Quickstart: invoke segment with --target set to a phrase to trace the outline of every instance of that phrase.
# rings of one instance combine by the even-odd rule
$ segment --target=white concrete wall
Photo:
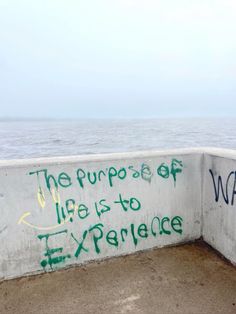
[[[124,254],[128,254],[140,250],[185,242],[199,238],[201,234],[202,200],[201,192],[202,186],[202,154],[197,150],[177,150],[179,151],[147,152],[91,156],[0,162],[0,209],[1,213],[0,228],[0,241],[1,245],[0,264],[0,279],[9,278],[40,272],[53,270],[74,264],[82,263],[86,261]],[[87,173],[90,172],[92,181],[94,179],[93,172],[98,176],[100,170],[100,179],[94,184],[89,183]],[[77,176],[78,168],[80,177],[85,174],[82,188]],[[65,203],[69,200],[68,213]],[[158,219],[153,217],[158,217],[162,224],[159,228]],[[50,175],[54,176],[49,178],[48,185],[46,178]],[[122,206],[119,195],[124,201]],[[58,215],[56,210],[58,206]]]
[[[236,264],[236,152],[222,149],[205,149],[204,167],[203,188],[203,236],[204,240],[217,250],[233,263]]]

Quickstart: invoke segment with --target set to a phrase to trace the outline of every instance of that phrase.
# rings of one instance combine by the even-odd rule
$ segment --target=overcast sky
[[[63,0],[0,0],[0,117],[53,117],[57,118],[112,117],[139,117],[182,116],[236,115],[236,0]]]

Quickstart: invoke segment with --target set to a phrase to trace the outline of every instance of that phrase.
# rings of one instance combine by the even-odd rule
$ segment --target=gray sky
[[[212,115],[236,115],[236,0],[230,0],[56,0],[0,0],[0,117],[53,117],[57,118],[112,117],[142,117]]]

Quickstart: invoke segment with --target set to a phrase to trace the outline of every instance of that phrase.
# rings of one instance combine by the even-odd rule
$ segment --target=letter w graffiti
[[[219,175],[217,179],[215,179],[213,172],[210,168],[209,171],[211,175],[214,187],[215,197],[215,201],[218,202],[219,200],[220,194],[220,190],[221,192],[223,197],[226,204],[229,204],[228,188],[229,180],[231,176],[231,175],[235,174],[236,176],[236,172],[232,171],[230,172],[228,176],[225,184],[225,188],[224,189],[223,184],[221,176]],[[233,191],[232,196],[231,205],[233,205],[234,201],[234,193]],[[236,181],[234,179],[234,186]],[[216,182],[217,180],[217,184]]]

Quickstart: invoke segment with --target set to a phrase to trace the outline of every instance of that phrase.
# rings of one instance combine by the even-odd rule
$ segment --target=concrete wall
[[[192,149],[157,152],[147,152],[54,158],[14,161],[0,161],[0,241],[1,245],[0,264],[0,280],[39,272],[55,270],[71,265],[118,255],[127,254],[140,250],[185,242],[197,239],[202,235],[204,240],[216,249],[232,262],[236,264],[236,151],[213,149]]]
[[[236,152],[234,151],[219,149],[205,149],[204,166],[203,189],[203,236],[204,240],[221,253],[234,264],[236,264]]]
[[[179,150],[173,151],[102,155],[98,156],[72,157],[0,162],[0,208],[1,212],[0,229],[1,252],[0,257],[0,279],[9,278],[40,272],[53,270],[70,265],[117,255],[126,254],[154,247],[160,247],[196,239],[201,236],[202,200],[202,185],[203,155],[197,150]],[[210,219],[206,213],[206,219]],[[206,230],[204,235],[208,237]]]

